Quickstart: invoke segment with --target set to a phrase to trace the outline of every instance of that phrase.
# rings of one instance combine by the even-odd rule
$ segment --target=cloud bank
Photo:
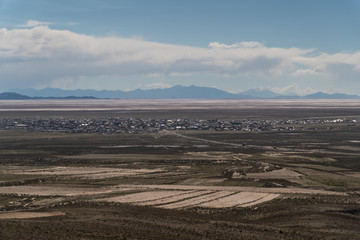
[[[281,77],[296,77],[323,76],[343,81],[355,82],[360,80],[360,52],[331,54],[323,53],[317,53],[315,49],[279,48],[268,47],[258,42],[240,42],[228,45],[223,43],[213,42],[206,48],[166,44],[136,39],[116,37],[97,37],[80,34],[65,30],[56,30],[48,27],[49,23],[44,23],[32,20],[25,25],[30,28],[9,30],[4,28],[0,29],[0,68],[1,82],[6,86],[19,86],[30,87],[42,85],[50,86],[52,82],[64,79],[81,78],[101,76],[117,76],[121,79],[130,76],[188,76],[202,74],[233,77],[251,76],[269,81]]]

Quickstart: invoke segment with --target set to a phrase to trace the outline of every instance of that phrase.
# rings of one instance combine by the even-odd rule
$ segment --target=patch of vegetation
[[[360,181],[351,181],[343,179],[328,178],[319,176],[309,176],[306,178],[312,182],[309,182],[310,185],[318,186],[328,188],[335,188],[346,189],[350,190],[352,188],[359,188],[360,186]]]
[[[255,181],[250,179],[227,179],[221,182],[216,184],[218,186],[236,186],[253,187],[263,187],[264,185],[264,183],[259,181]]]

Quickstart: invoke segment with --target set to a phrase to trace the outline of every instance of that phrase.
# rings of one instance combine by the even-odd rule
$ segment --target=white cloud
[[[324,74],[322,73],[317,69],[299,69],[297,70],[290,75],[295,76],[313,75],[320,75]]]
[[[297,85],[299,84],[293,84],[283,87],[276,87],[270,88],[271,91],[284,95],[297,95],[302,96],[314,93],[320,91],[309,87],[307,88],[301,88]]]
[[[54,24],[51,22],[43,22],[35,20],[29,20],[25,23],[27,24],[21,25],[18,26],[20,27],[24,27],[29,28],[39,26],[48,26]]]
[[[261,48],[265,47],[264,45],[258,42],[255,42],[251,41],[249,42],[239,42],[232,44],[228,45],[223,43],[215,42],[211,42],[208,46],[211,48],[223,48],[228,49],[241,48],[239,47],[246,48]]]
[[[266,80],[271,79],[275,81],[276,77],[283,76],[294,77],[314,75],[327,75],[335,77],[342,77],[349,70],[348,77],[355,77],[360,76],[360,52],[354,53],[344,53],[332,54],[321,53],[314,56],[314,49],[284,48],[272,48],[257,42],[240,42],[228,45],[216,42],[210,43],[208,48],[175,45],[152,42],[134,38],[106,37],[96,37],[88,35],[80,34],[65,30],[55,30],[48,27],[48,23],[29,20],[27,26],[37,26],[30,28],[8,30],[4,28],[0,29],[0,73],[3,85],[23,84],[27,88],[35,85],[58,85],[62,83],[72,85],[70,79],[103,76],[115,77],[144,76],[155,78],[178,76],[206,75],[229,76],[233,77],[252,76]]]
[[[168,83],[159,82],[158,83],[144,84],[138,84],[137,87],[145,90],[146,89],[159,89],[170,88],[174,85],[166,84]]]
[[[360,78],[360,51],[353,53],[340,53],[332,54],[322,53],[317,56],[313,57],[300,57],[295,60],[307,68],[303,69],[299,69],[292,74],[296,76],[301,75],[322,75],[329,76],[337,78],[342,78],[347,75],[351,75],[355,78]]]
[[[322,92],[330,94],[335,93],[346,93],[346,91],[342,88],[337,88],[331,85],[325,86],[321,89],[309,87],[300,87],[297,83],[282,87],[278,87],[268,88],[272,91],[283,95],[295,95],[302,96],[312,94],[318,92]]]

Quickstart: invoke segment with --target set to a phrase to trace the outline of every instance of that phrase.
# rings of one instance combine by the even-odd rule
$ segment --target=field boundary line
[[[193,199],[194,199],[205,196],[210,195],[216,193],[216,191],[204,190],[207,191],[211,191],[197,196],[196,196],[185,198],[178,201],[176,201],[164,204],[154,205],[157,207],[163,207],[169,205],[171,205],[187,201]],[[172,208],[175,209],[180,209],[183,207],[174,207],[176,208]]]

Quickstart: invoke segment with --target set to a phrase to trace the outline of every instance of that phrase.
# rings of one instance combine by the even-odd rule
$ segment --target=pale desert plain
[[[0,101],[0,239],[7,239],[358,239],[360,223],[360,100],[314,100],[306,99],[248,100],[60,100]]]

